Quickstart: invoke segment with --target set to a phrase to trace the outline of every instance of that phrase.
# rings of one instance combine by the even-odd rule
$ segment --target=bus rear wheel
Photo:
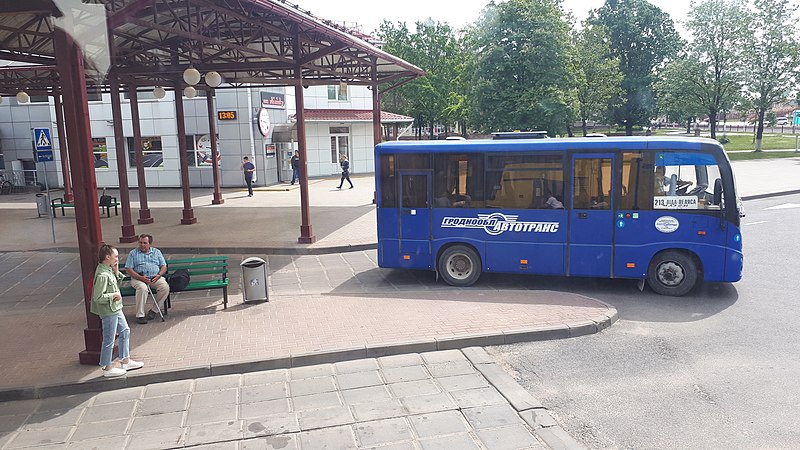
[[[438,268],[440,274],[446,283],[452,286],[469,286],[475,283],[481,275],[481,262],[477,253],[472,249],[468,247],[460,245],[456,245],[446,249],[439,257]]]
[[[661,295],[678,296],[686,295],[695,285],[698,279],[698,273],[697,266],[691,256],[681,252],[675,251],[666,251],[655,256],[651,262],[648,269],[647,278],[648,283],[652,290]]]

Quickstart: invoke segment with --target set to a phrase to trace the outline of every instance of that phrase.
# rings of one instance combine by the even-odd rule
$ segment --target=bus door
[[[571,200],[569,215],[568,269],[569,276],[610,277],[613,260],[612,255],[614,218],[611,192],[614,154],[577,154],[572,157]]]
[[[403,267],[426,268],[431,268],[431,225],[430,221],[431,187],[431,180],[430,173],[424,172],[401,172],[400,221],[400,249]]]

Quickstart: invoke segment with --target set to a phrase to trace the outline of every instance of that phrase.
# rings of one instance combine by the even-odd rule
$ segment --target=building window
[[[163,167],[163,155],[161,139],[160,137],[141,137],[142,142],[143,164],[145,168],[158,167]],[[128,136],[127,140],[129,159],[129,167],[133,168],[137,167],[136,162],[136,158],[134,144],[134,138]]]
[[[331,162],[337,164],[338,164],[340,155],[346,155],[350,160],[349,145],[349,127],[329,127],[331,150]]]
[[[211,141],[209,133],[202,135],[190,135],[186,136],[186,149],[188,166],[193,167],[212,167],[213,163],[212,156]],[[219,154],[219,140],[217,143],[218,156]]]
[[[87,97],[88,101],[102,101],[102,92],[100,87],[94,86],[89,86],[91,87],[87,87]]]
[[[348,87],[345,85],[343,89],[340,85],[327,85],[328,100],[339,101],[348,101]]]
[[[137,90],[137,101],[146,100],[156,100],[152,90]],[[123,92],[123,98],[126,100],[130,100],[130,91],[127,90]]]
[[[109,167],[108,160],[108,152],[106,138],[92,138],[92,148],[94,159],[94,169],[99,169],[97,168],[106,169]]]

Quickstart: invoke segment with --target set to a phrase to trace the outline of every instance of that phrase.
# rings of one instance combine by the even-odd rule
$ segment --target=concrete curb
[[[377,344],[309,353],[288,354],[274,358],[216,364],[208,364],[180,369],[140,373],[132,372],[129,376],[108,380],[100,378],[76,382],[0,390],[0,402],[43,398],[55,396],[92,392],[99,392],[132,387],[136,387],[158,382],[173,381],[221,375],[306,366],[393,355],[499,345],[521,342],[573,337],[596,333],[612,325],[618,318],[617,310],[610,306],[609,311],[592,320],[572,325],[564,325],[556,327],[538,327],[526,330],[519,330],[509,333],[499,332],[480,335],[468,335],[429,340],[411,341],[396,343]],[[486,365],[490,358],[481,363]]]
[[[760,194],[745,196],[741,197],[743,201],[755,200],[759,199],[790,195],[800,194],[800,189],[798,190],[792,190],[776,192]]]
[[[566,432],[552,417],[545,407],[494,361],[483,348],[473,347],[461,350],[464,354],[476,368],[506,399],[521,417],[534,431],[537,436],[550,448],[554,450],[581,450],[586,448]],[[612,315],[616,317],[616,312]]]

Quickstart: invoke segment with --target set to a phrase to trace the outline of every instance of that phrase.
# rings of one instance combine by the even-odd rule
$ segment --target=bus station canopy
[[[185,86],[182,75],[187,68],[193,67],[202,73],[214,71],[220,74],[224,83],[236,87],[246,84],[253,86],[330,84],[397,85],[424,74],[421,69],[381,50],[362,39],[368,37],[317,17],[293,4],[276,0],[26,0],[0,2],[0,60],[13,61],[12,65],[0,68],[0,94],[13,95],[22,90],[32,94],[51,94],[60,88],[54,40],[54,28],[64,28],[81,46],[85,59],[87,85],[106,88],[108,75],[114,74],[121,83],[130,85],[175,87],[176,83]]]

